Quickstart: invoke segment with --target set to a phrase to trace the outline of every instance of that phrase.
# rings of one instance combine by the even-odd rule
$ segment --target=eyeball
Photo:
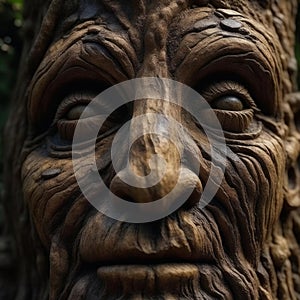
[[[73,107],[67,114],[66,117],[67,120],[76,120],[80,119],[80,117],[86,107],[82,105],[81,105]]]
[[[83,112],[85,111],[85,115],[88,116],[93,116],[93,112],[91,108],[89,106],[83,105],[77,105],[72,108],[67,112],[66,117],[67,120],[78,120],[80,119]]]
[[[219,109],[219,110],[236,111],[243,111],[241,110],[245,109],[244,104],[238,97],[229,95],[230,96],[223,96],[213,101],[212,105],[211,103],[212,108]]]

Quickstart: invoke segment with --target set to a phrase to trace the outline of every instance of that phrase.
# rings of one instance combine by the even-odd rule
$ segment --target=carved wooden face
[[[287,73],[284,60],[285,53],[267,12],[255,2],[235,4],[230,1],[212,1],[208,4],[179,1],[153,1],[122,4],[118,1],[82,1],[69,17],[58,24],[56,36],[38,68],[30,84],[28,96],[28,113],[29,133],[26,145],[29,150],[22,168],[23,194],[39,238],[49,255],[50,267],[50,299],[272,299],[277,296],[276,285],[272,279],[274,259],[270,254],[273,230],[281,212],[284,200],[284,182],[287,176],[286,164],[287,128],[284,123],[284,98],[288,90],[286,83]],[[198,146],[201,155],[191,153],[192,159],[200,165],[200,174],[188,169],[184,180],[194,182],[198,188],[186,204],[164,219],[144,224],[135,224],[116,221],[95,210],[83,196],[74,175],[71,151],[74,129],[86,105],[99,93],[110,86],[134,78],[151,76],[174,79],[196,89],[213,108],[224,130],[227,145],[232,152],[224,157],[221,152],[218,164],[225,166],[225,176],[213,200],[203,209],[198,208],[198,201],[209,174],[211,162],[208,139],[195,119],[178,107],[146,99],[122,107],[114,113],[104,125],[96,146],[96,158],[100,175],[113,192],[133,202],[151,202],[168,192],[177,176],[178,158],[173,144],[148,134],[135,142],[130,158],[134,171],[145,177],[149,171],[149,157],[154,154],[162,154],[168,165],[162,183],[143,191],[131,188],[121,182],[111,165],[109,153],[112,141],[119,127],[133,117],[151,112],[177,117]],[[150,119],[139,126],[145,128],[163,126]],[[150,168],[161,168],[157,161]],[[83,168],[88,171],[90,166],[87,161]],[[183,138],[177,142],[185,147]]]

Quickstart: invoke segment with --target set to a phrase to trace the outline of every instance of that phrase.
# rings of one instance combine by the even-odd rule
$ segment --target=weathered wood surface
[[[10,279],[2,275],[3,299],[29,300],[56,299],[127,299],[261,299],[300,300],[300,129],[299,124],[300,98],[295,81],[296,67],[294,52],[296,1],[256,0],[208,0],[120,1],[114,0],[84,1],[47,1],[27,0],[25,4],[25,22],[24,28],[25,46],[10,119],[6,127],[5,186],[4,202],[7,220],[7,232],[13,239],[12,263],[17,270],[10,275],[17,275],[12,288],[6,282]],[[239,159],[229,155],[225,160],[226,172],[219,191],[211,203],[203,210],[197,208],[197,201],[181,208],[164,220],[143,224],[128,224],[115,221],[96,211],[81,194],[73,172],[70,146],[76,120],[82,110],[83,100],[91,100],[102,88],[130,79],[147,76],[171,78],[195,88],[211,103],[226,133],[226,142]],[[114,137],[113,133],[98,142],[96,155],[101,167],[99,171],[115,193],[128,197],[134,202],[149,202],[169,191],[177,174],[178,158],[174,145],[147,134],[135,144],[131,162],[136,171],[145,176],[149,170],[148,157],[156,153],[162,154],[170,166],[163,181],[152,189],[141,193],[122,184],[113,170],[106,154]],[[174,106],[146,100],[134,104],[128,118],[153,111],[179,118],[201,150],[199,179],[191,170],[187,180],[194,180],[199,186],[199,194],[206,181],[211,163],[207,139],[192,118]],[[124,110],[107,123],[107,130],[124,122]],[[62,109],[64,113],[55,118],[56,113]],[[153,167],[160,169],[158,161]]]

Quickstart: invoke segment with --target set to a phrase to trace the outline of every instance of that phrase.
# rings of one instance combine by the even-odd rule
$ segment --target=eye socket
[[[64,140],[69,142],[73,140],[74,133],[79,120],[81,121],[82,130],[86,130],[86,134],[82,137],[88,139],[90,132],[96,128],[102,123],[102,125],[99,129],[98,135],[104,134],[116,128],[126,120],[128,119],[129,113],[127,105],[123,105],[114,111],[113,107],[111,107],[111,103],[107,101],[108,103],[96,101],[92,101],[96,95],[89,93],[75,93],[67,96],[58,107],[54,123],[59,137]]]
[[[253,120],[254,112],[258,110],[256,105],[254,101],[248,91],[244,86],[237,82],[225,80],[223,81],[218,81],[210,84],[204,88],[200,89],[200,92],[204,98],[210,105],[218,119],[224,131],[239,133],[245,132],[248,128]]]

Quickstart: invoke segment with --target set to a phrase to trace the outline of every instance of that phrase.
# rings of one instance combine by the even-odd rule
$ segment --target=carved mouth
[[[160,252],[153,254],[148,254],[141,251],[137,256],[137,253],[125,248],[117,248],[116,251],[122,253],[118,256],[114,256],[98,259],[97,261],[91,262],[89,260],[88,264],[94,264],[96,263],[99,269],[104,268],[112,268],[130,266],[139,266],[144,267],[148,266],[157,267],[163,265],[195,265],[200,263],[203,264],[210,264],[214,262],[213,255],[203,252],[199,256],[199,251],[197,257],[191,253],[186,250],[188,249],[179,248],[175,250],[170,248],[171,249],[166,249],[162,252]]]
[[[207,226],[200,227],[196,227],[189,214],[182,213],[175,218],[169,218],[157,223],[140,225],[136,226],[132,224],[128,224],[110,220],[105,216],[98,214],[89,220],[81,234],[80,243],[80,255],[82,260],[86,263],[96,264],[102,268],[116,268],[117,266],[136,265],[149,265],[158,266],[166,264],[171,264],[180,262],[180,265],[203,263],[211,263],[214,259],[214,253],[211,239],[208,231]]]
[[[98,268],[95,275],[87,275],[78,280],[76,284],[71,289],[68,300],[81,299],[162,299],[197,299],[192,293],[199,291],[199,269],[195,264],[179,263],[168,263],[156,265],[125,265],[103,266]],[[192,297],[185,297],[190,294]]]

